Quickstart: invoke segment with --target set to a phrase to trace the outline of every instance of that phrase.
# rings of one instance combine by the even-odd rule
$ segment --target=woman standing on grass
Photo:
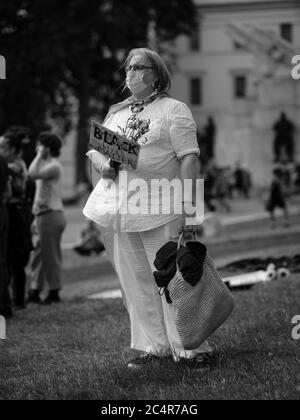
[[[62,195],[62,167],[58,159],[62,143],[59,137],[51,133],[46,132],[40,134],[37,141],[37,153],[35,158],[31,164],[29,170],[29,174],[32,179],[36,180],[36,190],[33,207],[33,213],[36,217],[34,222],[38,235],[38,240],[33,254],[32,265],[32,281],[28,301],[32,303],[41,303],[48,304],[60,302],[59,292],[62,286],[62,263],[61,242],[62,236],[66,226],[66,222],[63,210]],[[49,287],[49,293],[42,303],[39,294],[43,291],[45,279]]]
[[[143,352],[128,363],[128,368],[141,368],[151,360],[158,361],[172,354],[175,360],[184,360],[200,369],[207,369],[211,350],[210,346],[206,343],[196,350],[186,351],[181,343],[170,308],[165,299],[159,295],[153,274],[155,270],[154,263],[157,251],[173,237],[177,237],[182,230],[191,230],[185,225],[184,205],[182,214],[179,218],[171,204],[170,212],[166,215],[160,207],[160,214],[117,214],[111,226],[101,228],[106,249],[119,277],[124,294],[127,309],[129,313],[131,326],[131,348]],[[104,123],[107,128],[120,133],[132,118],[150,122],[149,131],[137,141],[141,146],[137,170],[127,170],[128,183],[137,179],[145,180],[151,195],[140,199],[148,199],[152,202],[161,202],[162,194],[158,197],[152,193],[150,185],[153,179],[166,179],[171,181],[177,178],[195,180],[197,175],[199,150],[197,145],[196,126],[189,108],[183,103],[173,99],[166,93],[171,86],[170,74],[163,60],[157,53],[145,48],[131,50],[125,62],[126,76],[126,85],[132,95],[126,100],[112,107]],[[122,173],[111,167],[107,157],[97,154],[97,166],[104,179],[114,180],[118,184]],[[83,213],[88,217],[93,218],[86,207]],[[93,221],[103,226],[103,221],[100,217]],[[130,191],[123,201],[129,201],[132,196]],[[192,203],[194,197],[190,196],[186,202]]]

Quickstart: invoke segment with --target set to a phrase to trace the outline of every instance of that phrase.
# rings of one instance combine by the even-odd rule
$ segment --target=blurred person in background
[[[289,162],[294,162],[294,137],[295,127],[292,121],[289,120],[285,112],[280,113],[280,117],[273,127],[275,133],[274,144],[274,158],[275,162],[280,162],[282,158],[287,158]],[[283,150],[285,153],[285,155],[282,154]]]
[[[105,250],[104,244],[102,243],[101,236],[101,231],[93,221],[87,220],[85,225],[81,232],[81,239],[79,244],[74,247],[75,252],[76,252],[80,255],[85,256],[89,256],[94,254],[98,255]]]
[[[204,135],[206,146],[206,150],[207,156],[209,160],[214,158],[215,154],[215,146],[216,130],[217,130],[215,122],[213,117],[209,115],[207,122],[207,123],[204,129]]]
[[[235,188],[239,196],[243,198],[249,198],[251,189],[252,187],[252,181],[250,172],[243,166],[239,163],[237,163],[236,168],[234,172]]]
[[[9,218],[6,206],[7,200],[9,197],[10,192],[9,189],[9,173],[7,164],[3,157],[0,154],[0,315],[6,318],[10,318],[12,315],[11,300],[9,292],[9,272],[7,252],[8,250],[8,240]]]
[[[228,195],[230,200],[232,200],[234,197],[235,181],[234,172],[229,166],[225,168],[225,174],[228,181]]]
[[[287,196],[291,195],[293,187],[292,182],[293,184],[293,175],[294,165],[290,164],[286,159],[283,159],[278,165],[277,167],[281,170],[281,177],[282,183],[284,190]]]
[[[214,211],[216,210],[215,201],[215,185],[218,174],[218,170],[213,159],[211,160],[210,160],[208,164],[204,170],[204,174],[205,186],[204,195],[205,203],[209,211],[210,210]]]
[[[230,180],[228,177],[228,173],[226,169],[222,168],[218,169],[218,174],[215,183],[214,187],[215,191],[215,196],[218,204],[218,208],[220,211],[224,211],[228,213],[231,212],[231,207],[229,203],[230,191]]]
[[[296,194],[300,193],[300,163],[296,164],[294,175],[294,182],[295,192]]]
[[[33,147],[33,143],[30,138],[30,129],[27,127],[18,125],[14,125],[9,127],[6,132],[7,133],[13,135],[17,140],[21,147],[20,154],[21,159],[25,162],[27,169],[34,158],[33,150],[32,152]],[[26,198],[27,210],[32,221],[33,219],[31,210],[33,202],[35,191],[35,181],[28,176],[26,182]]]
[[[33,303],[41,303],[48,304],[61,302],[59,294],[62,286],[62,259],[61,244],[62,236],[66,226],[66,222],[63,209],[62,196],[62,167],[58,159],[62,144],[61,139],[56,135],[49,132],[44,132],[39,135],[37,141],[37,153],[35,158],[29,168],[29,174],[32,179],[36,180],[36,189],[33,207],[33,212],[35,217],[34,224],[38,236],[38,240],[33,254],[31,268],[31,284],[28,298],[28,302]],[[40,295],[43,290],[45,281],[47,282],[49,289],[47,297],[42,301]]]
[[[273,169],[273,177],[269,192],[266,206],[266,210],[270,213],[271,225],[272,229],[277,227],[276,221],[275,212],[277,208],[282,210],[284,214],[285,220],[285,227],[289,227],[289,214],[285,196],[283,183],[282,176],[282,172],[280,168]]]
[[[30,255],[32,248],[30,224],[31,221],[27,210],[26,201],[26,188],[28,175],[26,166],[21,157],[22,149],[22,143],[18,134],[13,131],[7,131],[0,139],[0,154],[6,161],[9,171],[9,177],[11,188],[11,194],[8,200],[7,205],[10,220],[8,234],[8,254],[9,270],[12,280],[14,305],[17,310],[25,308],[25,299],[26,277],[25,269],[29,261]]]
[[[18,142],[20,143],[21,149],[20,156],[25,163],[27,168],[28,167],[30,163],[29,148],[32,143],[30,139],[30,130],[28,127],[19,125],[11,125],[6,131],[6,133],[9,133],[15,136],[15,138],[18,138]]]

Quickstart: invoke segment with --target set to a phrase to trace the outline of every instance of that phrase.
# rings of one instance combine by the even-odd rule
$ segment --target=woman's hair
[[[4,138],[8,140],[10,149],[11,148],[13,148],[15,149],[15,153],[18,154],[20,153],[22,146],[22,142],[23,136],[20,136],[19,133],[9,130],[7,130],[3,135]]]
[[[171,75],[164,61],[158,53],[147,48],[135,48],[130,51],[125,61],[124,66],[126,67],[130,62],[133,56],[139,54],[144,55],[148,59],[156,74],[157,78],[157,84],[156,88],[158,92],[166,92],[170,89],[171,85]]]
[[[46,147],[50,149],[50,152],[53,157],[58,157],[60,154],[60,150],[62,146],[62,142],[59,136],[50,132],[43,132],[41,133],[40,133],[37,139],[37,142]]]

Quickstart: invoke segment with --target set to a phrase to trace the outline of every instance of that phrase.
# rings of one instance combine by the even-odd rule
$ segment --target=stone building
[[[291,74],[293,52],[300,54],[300,0],[195,0],[198,6],[198,29],[191,38],[181,36],[172,47],[177,57],[177,61],[172,90],[172,96],[189,104],[201,132],[209,116],[213,116],[217,126],[215,156],[218,165],[234,167],[238,162],[250,168],[255,184],[263,186],[269,181],[273,159],[273,143],[274,133],[272,127],[283,110],[297,127],[295,138],[297,157],[300,161],[300,81],[293,80]]]

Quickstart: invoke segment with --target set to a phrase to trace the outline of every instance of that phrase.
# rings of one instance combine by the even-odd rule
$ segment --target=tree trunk
[[[83,59],[81,65],[81,72],[80,83],[78,92],[79,108],[79,116],[75,160],[76,158],[76,186],[82,183],[88,184],[89,182],[87,171],[86,159],[85,155],[87,151],[88,147],[89,137],[88,129],[89,109],[89,64],[87,59]]]

